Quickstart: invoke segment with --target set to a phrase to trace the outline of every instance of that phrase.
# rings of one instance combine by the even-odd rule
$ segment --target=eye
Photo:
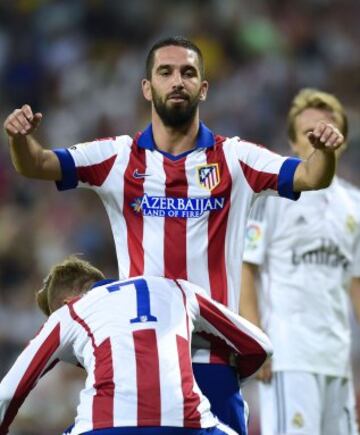
[[[170,70],[166,69],[163,69],[159,71],[159,75],[162,76],[169,76],[170,74]]]
[[[196,72],[195,71],[191,69],[188,69],[182,74],[186,77],[190,78],[195,76],[196,74]]]

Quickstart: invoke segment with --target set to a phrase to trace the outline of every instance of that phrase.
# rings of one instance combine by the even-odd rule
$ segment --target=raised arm
[[[323,122],[319,122],[312,133],[309,133],[309,139],[315,149],[311,156],[306,160],[302,161],[297,167],[294,176],[294,191],[299,192],[309,190],[316,190],[328,187],[331,182],[335,172],[336,163],[335,150],[341,146],[344,140],[344,137],[337,128],[330,124]]]
[[[40,179],[57,181],[62,178],[60,163],[56,155],[53,151],[44,149],[36,140],[33,136],[33,134],[40,124],[42,119],[42,113],[34,113],[29,105],[25,105],[20,109],[14,110],[7,118],[4,123],[4,129],[8,137],[10,148],[11,160],[17,172],[27,177]]]

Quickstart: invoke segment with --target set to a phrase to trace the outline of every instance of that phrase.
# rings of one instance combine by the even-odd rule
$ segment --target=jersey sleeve
[[[269,200],[271,198],[259,197],[256,200],[250,211],[250,212],[246,227],[243,261],[254,264],[259,265],[264,263],[267,250],[268,241],[270,236],[270,231],[271,224],[267,216],[267,212],[270,207]]]
[[[115,138],[109,138],[97,140],[90,142],[78,144],[69,148],[55,149],[54,151],[58,158],[60,163],[62,174],[62,179],[56,182],[58,190],[66,190],[74,188],[78,186],[91,188],[102,186],[113,169],[116,160],[121,149],[120,144],[124,143],[130,143],[132,139],[126,136]]]
[[[245,319],[231,311],[223,305],[213,300],[207,296],[204,290],[192,284],[182,281],[181,286],[187,288],[187,291],[191,314],[194,326],[194,332],[200,333],[204,332],[222,340],[237,354],[236,361],[237,368],[241,381],[244,381],[255,373],[272,353],[272,346],[267,336],[257,327]]]
[[[238,160],[245,178],[255,194],[261,194],[265,192],[274,194],[291,199],[296,200],[300,197],[300,193],[294,192],[293,187],[294,175],[297,167],[301,160],[293,157],[284,157],[265,148],[245,141],[238,140],[235,147]]]
[[[4,434],[8,433],[9,426],[15,417],[20,407],[31,390],[36,384],[40,377],[55,366],[62,357],[69,354],[69,344],[65,338],[68,335],[66,329],[66,323],[55,312],[45,323],[38,333],[19,356],[12,367],[0,383],[0,433]]]

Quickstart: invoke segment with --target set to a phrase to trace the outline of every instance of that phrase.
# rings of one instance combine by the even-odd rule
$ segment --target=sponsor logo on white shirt
[[[200,218],[205,212],[216,211],[223,209],[225,204],[225,197],[209,197],[183,198],[169,197],[151,196],[146,194],[143,196],[135,199],[131,205],[135,212],[141,213],[145,216],[151,216],[179,218]]]
[[[296,248],[292,250],[292,264],[296,266],[302,264],[308,264],[325,265],[331,267],[343,267],[345,271],[349,266],[349,262],[347,258],[341,253],[339,246],[329,239],[322,238],[320,246],[318,248],[303,252],[299,252]]]

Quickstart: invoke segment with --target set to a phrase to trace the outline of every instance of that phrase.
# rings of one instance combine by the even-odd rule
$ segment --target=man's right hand
[[[30,106],[26,104],[19,109],[14,110],[7,118],[4,123],[4,129],[8,136],[13,138],[17,137],[26,136],[32,133],[37,129],[41,122],[42,118],[42,114],[38,112],[34,114]]]
[[[256,379],[264,383],[270,383],[272,378],[272,363],[271,358],[268,358],[260,369],[257,373],[256,375]]]

